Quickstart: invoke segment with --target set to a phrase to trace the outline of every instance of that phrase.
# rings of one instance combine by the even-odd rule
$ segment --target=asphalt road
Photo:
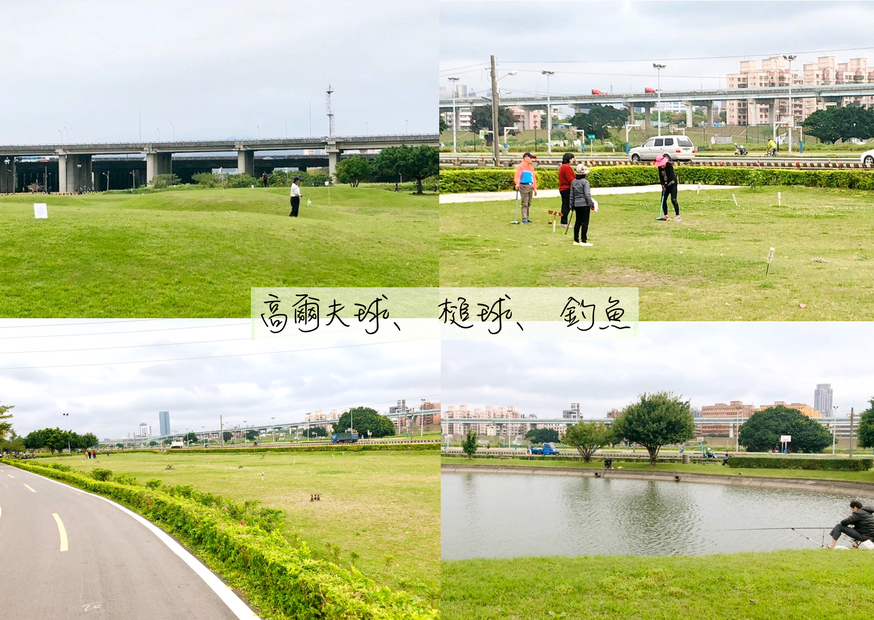
[[[114,504],[79,490],[0,463],[0,617],[12,620],[54,620],[80,617],[111,620],[155,620],[159,619],[234,620],[238,618],[258,618],[233,592],[184,550],[182,558],[146,525]]]

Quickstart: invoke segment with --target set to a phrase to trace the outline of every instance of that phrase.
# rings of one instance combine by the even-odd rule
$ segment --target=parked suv
[[[666,135],[648,139],[640,146],[631,149],[629,153],[630,159],[634,162],[654,160],[661,155],[667,155],[673,160],[681,160],[692,161],[696,150],[691,140],[687,136],[681,135]]]

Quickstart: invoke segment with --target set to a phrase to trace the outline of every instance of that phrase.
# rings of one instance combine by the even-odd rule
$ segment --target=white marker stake
[[[737,202],[736,198],[734,194],[732,194],[732,197],[735,205],[738,206],[739,206]]]
[[[781,205],[781,192],[778,191],[778,207],[782,206]]]
[[[700,195],[700,191],[701,187],[700,181],[697,186],[697,194],[695,195]]]
[[[47,207],[46,203],[34,203],[34,211],[35,219],[48,219]]]
[[[767,276],[769,271],[770,265],[774,256],[775,248],[771,247],[767,258],[766,276]]]

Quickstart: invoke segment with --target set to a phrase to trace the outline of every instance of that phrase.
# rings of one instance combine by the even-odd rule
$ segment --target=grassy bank
[[[571,236],[552,231],[546,210],[560,208],[559,198],[534,200],[531,213],[533,224],[512,226],[514,201],[440,205],[440,283],[445,286],[639,286],[641,320],[872,320],[874,308],[863,301],[874,294],[874,264],[870,259],[874,234],[870,193],[856,190],[780,188],[782,206],[777,206],[777,188],[745,189],[679,193],[682,222],[656,222],[659,193],[599,196],[600,212],[592,214],[588,237],[594,248],[573,247]],[[770,246],[777,248],[768,276],[764,275]]]
[[[317,557],[348,566],[353,563],[363,574],[392,589],[407,591],[436,606],[440,581],[440,484],[438,459],[434,452],[405,453],[389,452],[351,452],[339,454],[304,453],[300,454],[279,453],[234,455],[199,455],[169,452],[162,454],[114,454],[93,460],[70,458],[40,459],[38,464],[59,462],[85,473],[100,468],[136,477],[141,484],[157,478],[167,485],[190,485],[201,491],[222,495],[238,501],[259,500],[264,507],[282,509],[287,517],[280,530],[289,538],[299,537],[309,545]],[[315,493],[321,494],[321,501],[311,503],[310,496]]]
[[[870,616],[874,611],[874,599],[870,595],[870,582],[874,567],[874,553],[865,551],[837,551],[813,550],[702,556],[664,557],[607,556],[568,558],[524,558],[508,560],[442,561],[441,615],[442,619],[517,620],[532,618],[555,618],[597,620],[614,620],[618,618],[645,618],[649,620],[675,620],[679,617],[703,620],[770,620],[776,617],[792,620],[820,620]]]
[[[720,460],[708,463],[662,463],[652,466],[645,462],[615,462],[614,466],[621,466],[623,471],[642,472],[663,472],[712,475],[804,479],[867,483],[874,485],[874,471],[836,471],[750,468],[731,468],[722,465]],[[442,465],[496,467],[527,467],[575,469],[598,471],[603,471],[603,457],[598,457],[587,463],[580,461],[551,461],[547,458],[543,459],[512,458],[514,459],[449,457],[444,456],[440,458]]]
[[[0,196],[0,271],[6,275],[0,283],[0,317],[248,317],[251,287],[292,286],[432,286],[437,284],[437,199],[433,194],[420,196],[366,187],[306,188],[299,218],[291,218],[287,188],[251,189],[170,190],[149,193],[66,196]],[[34,220],[32,203],[47,202],[49,220]]]

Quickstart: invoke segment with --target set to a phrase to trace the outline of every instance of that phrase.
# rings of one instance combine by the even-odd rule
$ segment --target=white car
[[[683,135],[667,135],[647,139],[641,146],[630,149],[629,155],[632,162],[655,160],[659,155],[666,155],[672,160],[682,160],[691,161],[694,157],[696,150],[690,138]]]
[[[860,160],[862,162],[860,163],[871,166],[874,166],[874,150],[869,150],[861,154]]]

